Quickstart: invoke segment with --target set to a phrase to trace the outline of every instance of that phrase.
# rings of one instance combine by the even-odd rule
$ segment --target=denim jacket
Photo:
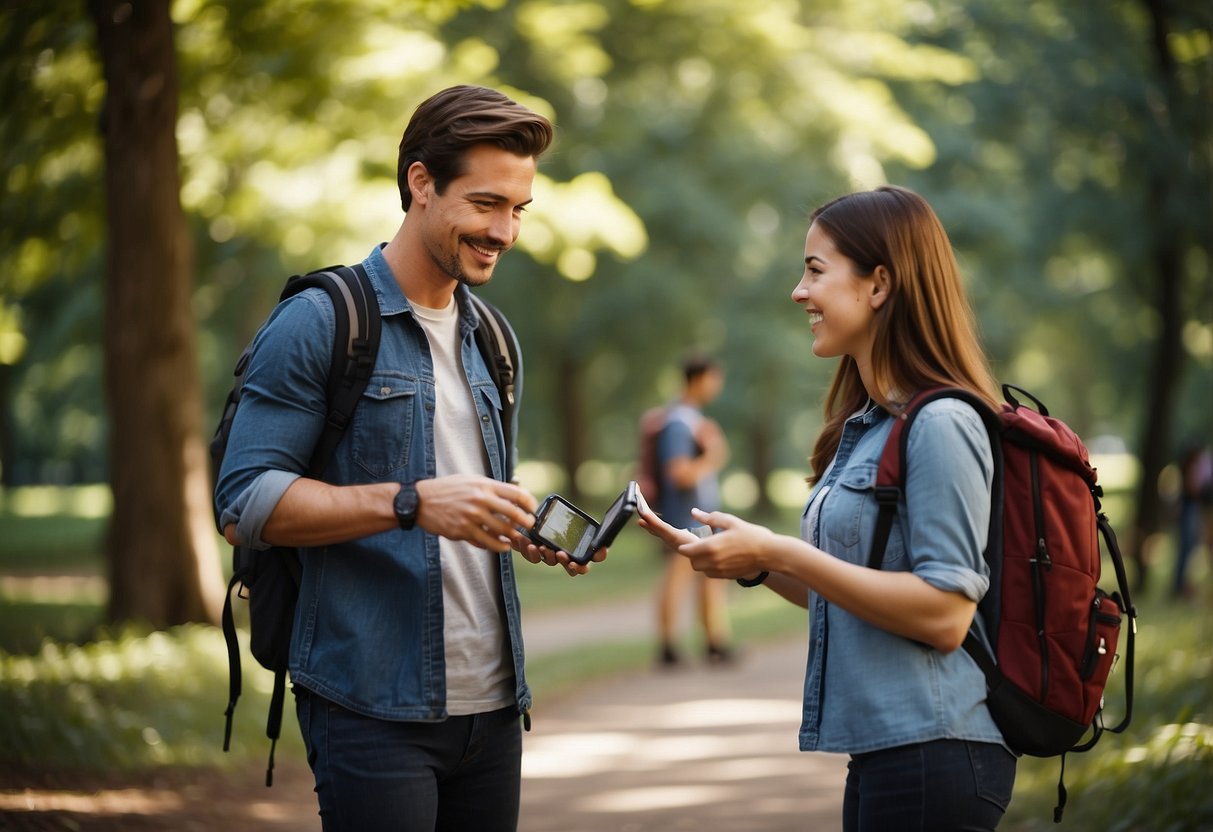
[[[858,753],[945,738],[1004,743],[985,705],[986,685],[983,673],[963,649],[945,653],[874,626],[810,592],[811,626],[800,749]],[[983,556],[990,514],[992,458],[987,431],[971,406],[954,399],[940,399],[922,408],[909,434],[906,484],[881,568],[911,572],[938,589],[959,592],[978,602],[990,584]],[[811,494],[802,523],[802,537],[826,552],[851,563],[867,564],[879,510],[873,493],[879,459],[893,422],[887,411],[874,407],[846,422],[835,458]],[[985,638],[979,615],[975,623],[980,637]]]
[[[303,550],[304,572],[291,641],[289,667],[293,682],[358,713],[390,720],[438,720],[446,717],[442,579],[438,538],[418,528],[407,532],[395,529],[345,543]],[[278,305],[255,338],[254,352],[215,492],[220,528],[235,522],[241,539],[265,549],[261,531],[286,488],[305,472],[325,419],[325,385],[335,330],[334,309],[324,290],[309,289]],[[433,433],[435,386],[428,343],[378,246],[364,261],[382,314],[381,342],[372,377],[322,479],[334,484],[400,483],[435,476]],[[461,359],[471,388],[493,477],[505,481],[505,442],[501,421],[501,400],[473,338],[478,319],[462,284],[455,292],[460,309]],[[519,602],[510,551],[499,556],[501,587],[514,668],[519,712],[530,710],[531,696],[524,677]],[[515,368],[515,396],[521,396],[522,366]]]

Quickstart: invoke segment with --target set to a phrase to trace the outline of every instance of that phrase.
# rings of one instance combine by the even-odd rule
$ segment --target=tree
[[[1139,586],[1147,583],[1148,563],[1144,541],[1162,526],[1163,514],[1157,483],[1164,466],[1173,459],[1174,415],[1188,359],[1181,339],[1186,319],[1184,305],[1189,279],[1186,263],[1198,250],[1207,275],[1213,251],[1213,158],[1213,133],[1208,86],[1203,88],[1198,79],[1209,80],[1208,73],[1186,71],[1176,58],[1173,37],[1184,34],[1184,17],[1174,3],[1163,0],[1142,0],[1150,19],[1150,74],[1159,99],[1151,110],[1153,134],[1165,152],[1145,159],[1147,202],[1143,205],[1154,288],[1153,302],[1160,324],[1147,382],[1146,413],[1138,446],[1142,474],[1137,491],[1136,512],[1129,552],[1137,561]],[[1205,27],[1205,67],[1210,65],[1208,38],[1211,32]],[[1204,305],[1206,316],[1213,312]]]
[[[900,97],[941,148],[940,164],[909,178],[933,195],[957,246],[977,256],[971,261],[978,312],[1001,377],[1033,387],[1087,439],[1102,435],[1139,437],[1131,445],[1141,465],[1128,517],[1116,518],[1126,553],[1136,561],[1138,581],[1144,583],[1148,569],[1147,543],[1163,526],[1158,476],[1171,457],[1173,438],[1183,424],[1207,424],[1210,382],[1210,230],[1213,226],[1211,156],[1209,16],[1191,4],[1158,0],[1121,0],[1094,6],[1063,1],[1034,3],[1028,11],[993,0],[936,5],[914,37],[970,56],[981,77],[957,90],[921,85],[900,89]],[[1190,331],[1205,331],[1203,370],[1184,341]]]
[[[139,619],[158,627],[191,621],[217,622],[222,589],[210,509],[208,467],[200,423],[200,391],[191,305],[192,275],[190,236],[181,206],[176,137],[178,88],[169,0],[90,0],[89,7],[96,27],[106,86],[101,130],[104,138],[108,247],[105,270],[105,384],[111,417],[110,472],[114,506],[106,544],[110,583],[110,620]]]
[[[818,409],[827,363],[806,360],[808,334],[788,297],[799,275],[807,208],[854,186],[879,184],[880,159],[896,158],[920,165],[931,155],[925,138],[892,102],[884,79],[911,71],[925,77],[948,76],[956,64],[938,50],[914,51],[895,34],[903,22],[894,3],[864,0],[840,8],[834,3],[741,4],[723,0],[695,3],[635,3],[619,0],[573,4],[535,0],[461,14],[444,27],[445,42],[493,51],[510,83],[549,100],[558,116],[558,144],[542,168],[561,178],[597,172],[644,223],[643,252],[584,257],[574,242],[562,250],[534,252],[540,267],[517,259],[504,263],[487,291],[519,324],[528,360],[525,429],[544,444],[521,449],[556,460],[573,477],[589,459],[621,463],[635,458],[638,414],[676,390],[678,360],[692,347],[718,353],[725,359],[729,380],[717,404],[740,466],[748,464],[760,488],[775,460],[802,466],[809,437],[788,423]],[[579,226],[610,230],[614,218],[570,209],[556,214],[552,230]],[[859,57],[875,53],[890,56],[875,67]],[[524,226],[521,248],[535,231]]]

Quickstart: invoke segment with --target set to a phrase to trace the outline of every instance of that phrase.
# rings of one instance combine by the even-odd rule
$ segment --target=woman
[[[929,205],[915,193],[893,186],[838,198],[813,213],[805,244],[805,271],[791,298],[807,312],[815,356],[841,359],[826,401],[826,423],[811,457],[813,489],[802,519],[801,538],[781,535],[723,512],[694,512],[697,520],[716,531],[705,538],[664,523],[645,507],[640,523],[711,577],[736,578],[745,586],[763,585],[810,611],[811,626],[800,748],[850,753],[843,813],[845,830],[996,829],[1011,796],[1016,762],[986,708],[983,673],[960,646],[971,625],[984,637],[975,607],[989,586],[982,554],[990,516],[992,457],[987,431],[973,407],[950,397],[926,404],[910,433],[904,498],[879,571],[866,567],[878,510],[873,490],[879,456],[896,414],[918,389],[943,385],[967,388],[994,404],[995,385],[978,342],[949,239]]]

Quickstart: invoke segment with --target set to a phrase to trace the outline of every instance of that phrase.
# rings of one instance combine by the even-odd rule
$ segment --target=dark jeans
[[[853,755],[848,765],[843,811],[843,829],[847,832],[942,832],[946,830],[995,830],[1010,801],[1015,776],[1016,758],[1000,745],[956,740],[940,740]]]
[[[520,798],[521,730],[519,714],[514,706],[492,712],[452,717],[439,723],[386,721],[357,714],[300,687],[295,687],[297,713],[316,785],[324,832],[371,832],[378,829],[399,832],[514,832],[517,828]]]

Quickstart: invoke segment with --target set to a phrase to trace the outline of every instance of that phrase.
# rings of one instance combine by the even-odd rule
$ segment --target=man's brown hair
[[[419,105],[408,123],[399,146],[398,167],[398,185],[404,211],[410,210],[412,196],[407,181],[407,171],[414,162],[421,162],[433,178],[436,190],[440,195],[450,182],[462,174],[464,155],[469,148],[478,144],[490,144],[521,156],[539,157],[549,146],[553,137],[553,127],[548,119],[519,104],[496,90],[472,85],[459,85],[440,91]]]

